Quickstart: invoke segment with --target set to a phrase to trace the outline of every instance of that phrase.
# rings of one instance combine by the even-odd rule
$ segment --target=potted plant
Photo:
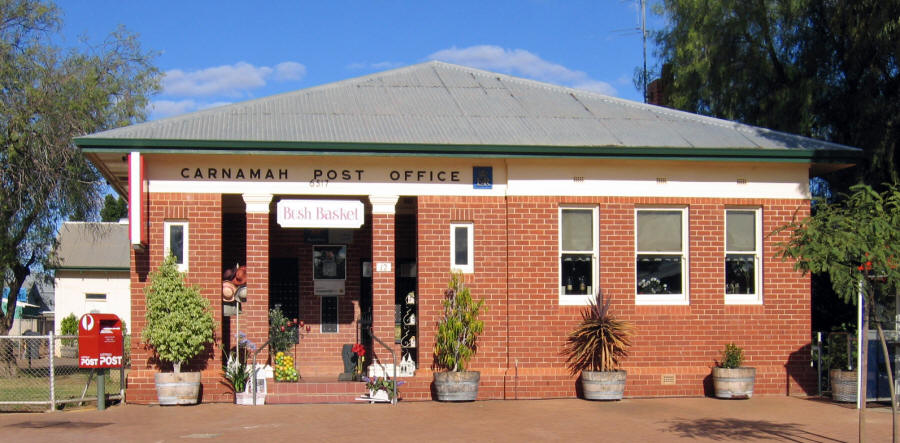
[[[62,319],[60,326],[60,334],[66,336],[78,335],[78,321],[74,313],[71,313]],[[61,340],[60,357],[69,358],[76,358],[78,355],[77,338],[65,338]]]
[[[386,377],[364,377],[361,378],[364,381],[370,400],[382,402],[393,402],[396,387],[401,385],[405,382],[401,381],[390,380]]]
[[[856,348],[850,344],[852,333],[844,332],[833,332],[828,334],[825,345],[826,351],[823,360],[824,366],[829,369],[828,373],[832,398],[836,402],[857,402],[857,371],[852,369],[856,354]]]
[[[724,348],[722,359],[713,369],[713,380],[715,397],[719,398],[734,399],[747,399],[752,397],[755,380],[755,368],[742,366],[744,358],[743,349],[733,343],[729,343]]]
[[[158,361],[172,363],[174,373],[157,373],[155,378],[158,399],[160,405],[185,404],[193,404],[198,403],[201,372],[181,372],[181,366],[207,348],[213,341],[214,320],[209,308],[209,301],[200,294],[199,287],[185,285],[183,276],[177,269],[174,256],[169,255],[158,270],[150,274],[150,283],[146,290],[146,324],[141,335],[144,342],[154,350]]]
[[[295,359],[290,353],[291,348],[297,344],[302,336],[304,326],[308,334],[311,328],[302,321],[297,319],[288,319],[278,307],[269,310],[269,340],[270,356],[273,360],[274,377],[276,381],[295,382],[300,378],[295,365]]]
[[[473,301],[469,289],[465,284],[463,274],[457,271],[452,273],[449,285],[443,301],[443,316],[439,322],[435,339],[434,358],[434,365],[445,370],[445,372],[434,372],[434,382],[437,401],[471,401],[476,400],[481,372],[465,370],[467,363],[474,355],[477,349],[476,343],[478,336],[483,330],[484,322],[478,318],[485,300]]]
[[[626,371],[618,369],[621,360],[627,357],[634,329],[630,322],[618,319],[609,313],[609,301],[603,302],[602,293],[598,292],[595,300],[590,300],[588,308],[581,313],[582,321],[568,336],[566,344],[561,353],[567,357],[566,364],[572,375],[581,373],[581,385],[584,398],[591,400],[620,400],[623,396],[626,379]]]

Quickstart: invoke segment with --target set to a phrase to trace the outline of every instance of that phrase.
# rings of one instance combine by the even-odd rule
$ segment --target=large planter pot
[[[474,401],[477,397],[480,378],[480,372],[476,371],[467,371],[463,372],[434,372],[434,381],[437,401]]]
[[[183,372],[181,373],[155,373],[155,380],[158,400],[160,405],[190,405],[198,403],[200,386],[201,372]]]
[[[833,401],[840,402],[857,402],[857,371],[847,371],[839,369],[832,369],[829,373]]]
[[[622,400],[626,382],[626,371],[619,370],[617,371],[583,371],[581,378],[582,390],[584,398],[588,400]]]
[[[713,380],[715,397],[727,399],[748,399],[752,397],[755,380],[755,368],[748,367],[730,368],[713,367]]]

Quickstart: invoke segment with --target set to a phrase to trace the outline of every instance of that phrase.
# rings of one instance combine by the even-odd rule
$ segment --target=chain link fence
[[[60,336],[52,335],[39,335],[0,336],[0,411],[44,411],[97,403],[97,376],[102,372],[105,376],[105,397],[107,401],[124,399],[126,369],[82,369],[78,367],[77,336]],[[130,336],[125,336],[123,341],[127,351]],[[128,362],[128,355],[123,353],[126,366]]]

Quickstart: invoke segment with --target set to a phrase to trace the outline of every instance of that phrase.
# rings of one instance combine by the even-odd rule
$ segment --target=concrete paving
[[[0,440],[7,442],[108,442],[237,441],[241,442],[326,441],[388,442],[427,441],[465,442],[472,441],[607,441],[611,442],[726,441],[857,442],[857,411],[850,406],[819,399],[778,397],[743,400],[720,400],[708,398],[627,399],[617,402],[594,402],[575,399],[484,401],[469,403],[401,402],[394,406],[387,404],[337,404],[242,406],[223,404],[205,404],[194,406],[167,406],[117,405],[101,411],[87,409],[46,413],[0,413]],[[891,440],[891,416],[889,407],[867,409],[867,439],[871,442],[886,442]]]

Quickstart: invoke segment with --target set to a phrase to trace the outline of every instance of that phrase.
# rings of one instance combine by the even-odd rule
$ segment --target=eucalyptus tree
[[[159,89],[159,73],[152,63],[154,56],[142,49],[135,36],[120,28],[99,44],[78,49],[63,49],[53,42],[61,26],[60,11],[53,3],[37,0],[0,0],[0,290],[8,288],[10,294],[6,309],[0,312],[0,334],[8,334],[12,324],[16,305],[16,297],[27,277],[47,264],[60,222],[70,217],[82,218],[95,216],[102,189],[102,178],[72,142],[72,137],[144,120],[149,96]]]

